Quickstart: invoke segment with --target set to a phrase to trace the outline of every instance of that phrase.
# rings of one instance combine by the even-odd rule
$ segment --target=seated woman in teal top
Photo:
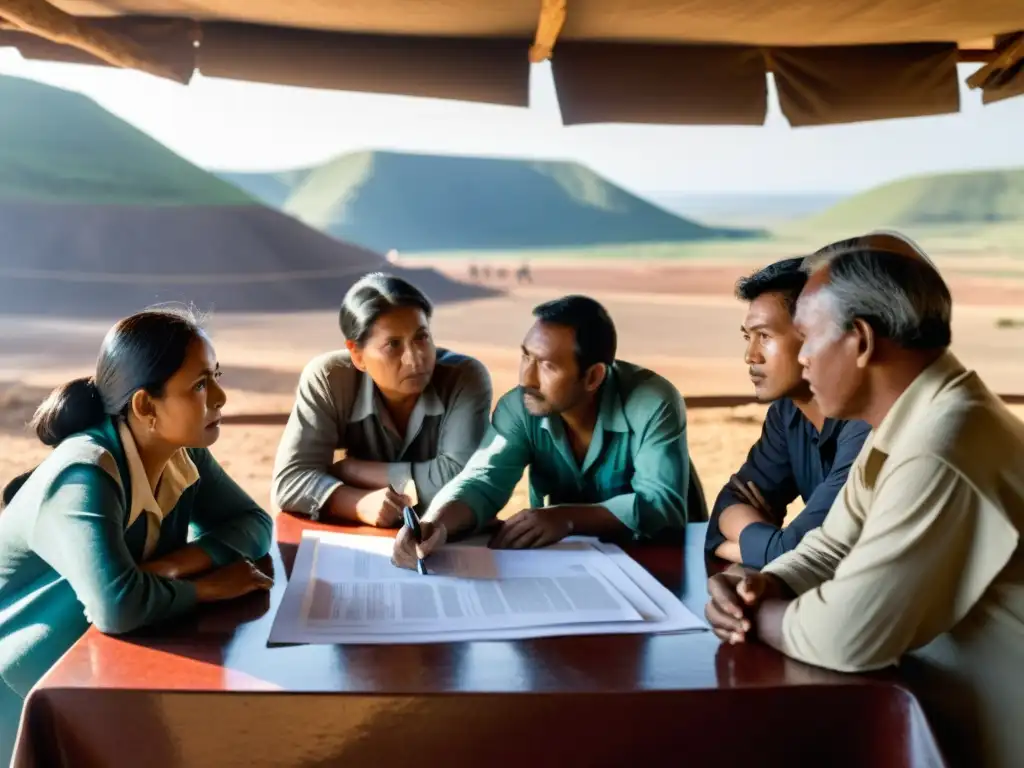
[[[272,538],[272,520],[221,468],[207,449],[216,441],[225,393],[218,383],[219,368],[210,342],[195,319],[183,313],[148,310],[118,322],[105,337],[93,378],[75,380],[55,390],[37,411],[33,423],[40,440],[55,449],[35,470],[14,480],[3,493],[6,506],[0,513],[0,766],[8,762],[25,696],[33,685],[91,624],[104,633],[123,633],[186,613],[198,603],[231,599],[272,585],[251,561],[268,553]]]

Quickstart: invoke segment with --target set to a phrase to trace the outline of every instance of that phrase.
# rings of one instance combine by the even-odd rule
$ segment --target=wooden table
[[[270,564],[277,583],[270,593],[203,609],[186,621],[116,638],[90,629],[50,671],[29,697],[15,759],[16,766],[284,766],[371,765],[375,766],[546,765],[760,765],[897,766],[944,765],[915,698],[890,678],[844,676],[805,666],[759,645],[723,646],[709,633],[654,636],[628,635],[555,638],[524,641],[388,646],[267,646],[267,638],[303,528],[328,528],[282,513]],[[702,548],[705,525],[690,525],[685,546],[628,546],[626,550],[700,616],[704,608],[707,567]]]

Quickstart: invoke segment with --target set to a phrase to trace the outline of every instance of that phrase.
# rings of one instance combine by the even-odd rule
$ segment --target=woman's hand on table
[[[196,576],[210,570],[215,565],[207,552],[195,544],[189,544],[162,557],[142,563],[137,567],[144,572],[170,579],[182,579]]]
[[[247,560],[241,560],[229,565],[221,567],[209,574],[195,580],[197,599],[201,602],[214,602],[233,599],[255,591],[268,590],[273,586],[273,580],[265,574],[253,563]]]
[[[411,499],[407,496],[396,491],[389,486],[376,491],[372,492],[363,497],[356,506],[356,511],[359,521],[366,525],[381,528],[397,528],[403,523],[403,508],[412,505]]]

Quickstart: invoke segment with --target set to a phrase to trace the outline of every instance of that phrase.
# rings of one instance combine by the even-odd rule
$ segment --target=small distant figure
[[[529,263],[523,263],[516,272],[516,280],[518,284],[528,283],[532,285],[533,280],[529,265]]]
[[[480,274],[478,266],[474,263],[469,264],[469,279],[473,282],[478,282],[480,278]]]
[[[491,268],[488,264],[482,267],[481,273],[484,281],[490,280],[491,276]]]
[[[386,255],[386,259],[389,263],[393,264],[397,264],[399,260],[399,251],[396,249],[390,249]]]
[[[504,281],[508,279],[508,269],[505,267],[498,267],[496,270],[496,276],[499,281]]]

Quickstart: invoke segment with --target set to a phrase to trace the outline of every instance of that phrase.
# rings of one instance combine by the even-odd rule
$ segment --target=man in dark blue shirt
[[[744,464],[721,491],[712,510],[705,549],[724,559],[759,568],[797,545],[806,533],[821,525],[846,480],[849,469],[871,428],[865,422],[824,419],[812,396],[798,360],[801,339],[792,322],[797,299],[807,280],[798,257],[777,262],[737,282],[736,296],[750,305],[741,330],[746,343],[745,358],[758,401],[770,403],[760,439],[751,449]],[[787,507],[799,494],[806,507],[788,526],[782,527]]]

